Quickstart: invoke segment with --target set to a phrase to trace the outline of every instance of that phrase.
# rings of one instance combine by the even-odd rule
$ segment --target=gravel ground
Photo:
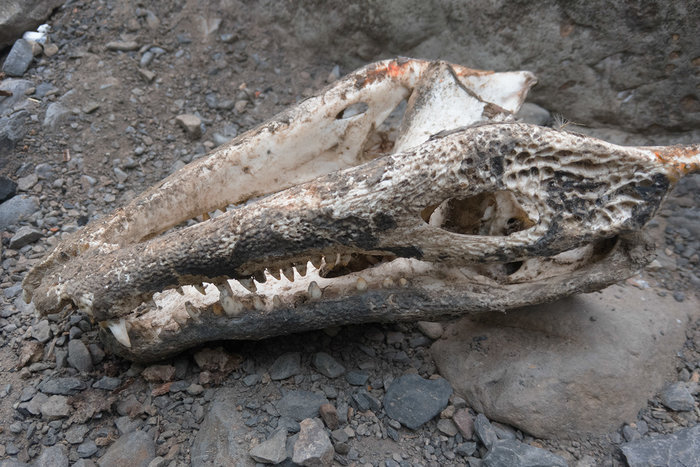
[[[2,237],[2,270],[0,284],[0,465],[117,465],[222,465],[229,464],[334,462],[343,465],[497,465],[504,460],[532,456],[550,465],[625,465],[621,446],[696,426],[698,419],[698,383],[700,379],[700,321],[687,331],[687,341],[677,358],[678,379],[640,411],[638,420],[602,437],[565,441],[540,440],[476,414],[437,373],[428,348],[442,333],[441,325],[373,325],[345,327],[254,342],[223,343],[189,351],[173,359],[146,367],[104,354],[94,324],[80,314],[52,315],[38,320],[21,298],[21,280],[29,268],[70,232],[121,205],[169,173],[305,97],[347,71],[288,44],[272,43],[243,11],[232,17],[164,1],[148,10],[136,2],[69,2],[50,19],[52,46],[37,55],[21,77],[4,79],[0,87],[14,94],[0,102],[3,133],[0,189],[18,193],[4,204],[0,219],[10,219]],[[697,296],[700,280],[700,177],[694,176],[679,185],[651,227],[659,241],[659,259],[627,286],[650,287],[681,302]],[[647,142],[641,135],[626,135],[629,141]]]

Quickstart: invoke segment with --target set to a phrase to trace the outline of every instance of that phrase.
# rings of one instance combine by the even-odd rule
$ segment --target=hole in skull
[[[324,278],[331,278],[338,277],[370,268],[380,263],[389,262],[394,260],[397,256],[389,255],[384,256],[380,255],[353,254],[345,259],[341,259],[337,262],[329,257],[326,257],[326,262],[319,271],[319,275]]]
[[[438,204],[426,207],[421,213],[423,220],[430,225],[455,233],[470,235],[497,236],[506,236],[532,227],[534,223],[510,191],[498,191],[487,193],[482,193],[466,198],[449,198]]]
[[[402,100],[391,112],[381,124],[376,127],[367,137],[363,145],[361,161],[368,161],[376,158],[393,150],[397,138],[399,130],[406,108],[406,100]]]
[[[365,102],[360,102],[351,105],[347,107],[340,112],[336,115],[336,119],[348,119],[355,116],[363,114],[368,110],[369,106]]]

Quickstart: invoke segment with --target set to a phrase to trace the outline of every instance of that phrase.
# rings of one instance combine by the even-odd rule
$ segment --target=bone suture
[[[61,244],[28,274],[23,287],[39,313],[53,313],[75,306],[99,322],[103,339],[114,352],[134,360],[156,360],[209,340],[252,339],[351,323],[427,319],[494,310],[508,310],[602,288],[632,275],[652,259],[654,248],[642,230],[678,178],[700,168],[699,147],[622,148],[580,135],[517,123],[512,118],[536,79],[528,72],[492,73],[441,62],[401,59],[375,63],[355,72],[313,97],[168,177],[107,219],[95,221]]]

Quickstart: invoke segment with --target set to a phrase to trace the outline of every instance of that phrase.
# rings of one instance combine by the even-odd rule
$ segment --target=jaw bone
[[[598,289],[629,276],[648,262],[654,249],[639,232],[679,177],[700,167],[698,148],[623,148],[586,137],[511,121],[535,78],[527,72],[490,73],[439,62],[401,59],[376,63],[349,75],[337,84],[172,175],[106,220],[95,222],[56,249],[28,274],[24,284],[27,297],[33,299],[40,313],[54,312],[70,301],[102,323],[105,340],[116,352],[136,360],[153,360],[208,340],[257,338],[347,323],[435,318],[452,314],[511,308],[551,300],[574,293]],[[233,204],[239,205],[219,217],[185,228],[162,233],[189,218]],[[405,115],[397,131],[381,125],[402,100],[407,100]],[[243,205],[248,199],[269,195]]]

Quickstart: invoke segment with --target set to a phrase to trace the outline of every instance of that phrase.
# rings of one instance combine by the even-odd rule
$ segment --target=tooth
[[[186,295],[182,287],[180,286],[179,285],[176,289],[177,293],[182,296]]]
[[[233,293],[228,282],[226,282],[217,286],[220,294],[220,303],[226,314],[230,317],[234,317],[239,315],[244,309],[243,304],[234,298]]]
[[[259,271],[255,271],[253,275],[256,281],[261,284],[266,282],[266,277],[263,269]]]
[[[257,290],[256,286],[255,284],[251,278],[247,278],[243,279],[238,279],[238,280],[240,284],[254,294]]]
[[[298,273],[303,277],[306,275],[307,271],[307,263],[299,263],[301,264],[296,264],[295,267],[296,268]]]
[[[408,280],[402,277],[402,278],[399,279],[399,285],[404,288],[408,286]]]
[[[339,257],[339,261],[338,261],[341,266],[347,266],[350,262],[352,259],[352,255],[348,254],[344,254]]]
[[[287,279],[291,282],[294,282],[294,271],[292,267],[286,267],[282,269],[282,272]]]
[[[321,256],[316,256],[318,257],[313,257],[309,260],[316,269],[320,269],[321,266],[323,262],[323,257]]]
[[[200,311],[195,308],[191,302],[187,301],[186,303],[185,301],[185,309],[187,313],[190,317],[196,321],[199,321]]]
[[[278,308],[282,306],[282,302],[279,296],[278,295],[274,295],[272,301],[272,302],[274,308]]]
[[[308,292],[311,298],[313,299],[317,299],[321,298],[322,294],[322,291],[316,282],[317,281],[311,281],[308,287]]]
[[[276,280],[280,280],[281,278],[281,274],[279,268],[268,268],[268,271]]]
[[[193,284],[193,286],[200,294],[205,295],[206,295],[206,292],[204,284]]]
[[[356,287],[358,291],[362,291],[367,290],[368,285],[365,279],[361,277],[359,277],[356,282]]]
[[[335,255],[335,259],[332,265],[334,267],[340,264],[341,260],[341,255],[342,254],[338,253]],[[328,264],[328,261],[327,262]]]
[[[394,287],[395,285],[395,284],[392,278],[385,278],[383,282],[382,283],[383,287],[388,288]]]
[[[131,344],[127,329],[125,320],[123,318],[116,321],[108,321],[107,325],[118,342],[128,348],[131,348]]]
[[[253,300],[253,305],[255,309],[261,311],[265,309],[264,303],[261,297],[257,295],[254,295]]]

